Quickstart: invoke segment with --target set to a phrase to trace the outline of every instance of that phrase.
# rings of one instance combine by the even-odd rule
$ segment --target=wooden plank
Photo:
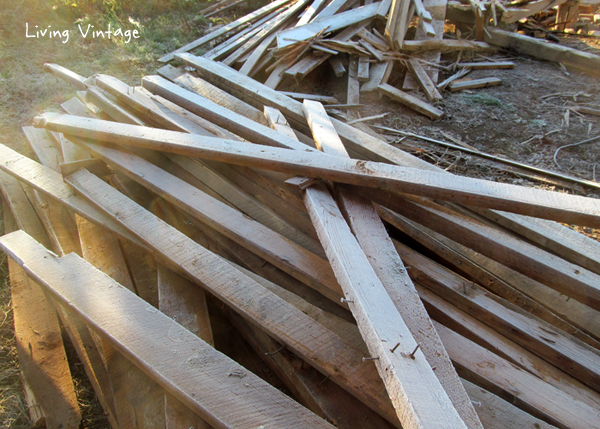
[[[534,353],[555,365],[582,382],[597,390],[600,385],[600,353],[549,324],[528,314],[500,298],[495,298],[480,286],[454,273],[450,270],[430,260],[396,241],[396,248],[404,261],[411,266],[410,275],[413,280],[426,287],[453,304]]]
[[[55,142],[47,131],[42,129],[37,129],[31,126],[24,127],[21,127],[27,139],[40,162],[55,171],[60,173],[60,163],[64,161],[61,152],[57,147]]]
[[[90,86],[86,93],[86,100],[88,100],[96,105],[115,120],[119,122],[134,124],[139,125],[144,125],[144,122],[112,100],[98,87]]]
[[[378,91],[387,96],[395,100],[428,117],[433,120],[440,118],[443,115],[443,111],[432,106],[425,102],[390,85],[386,84],[382,84],[378,86]]]
[[[266,122],[260,110],[253,107],[204,80],[196,77],[188,73],[185,73],[168,65],[158,70],[161,76],[174,82],[181,86],[199,94],[219,105],[228,109],[236,112],[256,122],[266,125]]]
[[[318,21],[324,18],[330,17],[336,14],[341,10],[345,9],[351,6],[354,2],[354,0],[331,0],[328,5],[311,20],[311,22]]]
[[[118,217],[118,221],[129,228],[155,250],[162,259],[190,279],[206,288],[236,311],[267,331],[277,340],[286,344],[300,356],[391,422],[395,422],[395,413],[372,365],[364,365],[361,360],[361,353],[349,347],[336,335],[300,311],[295,309],[272,293],[231,267],[221,259],[172,227],[161,221],[85,170],[81,170],[68,177],[67,181],[113,217]],[[337,350],[333,355],[330,350]]]
[[[305,202],[338,280],[343,289],[371,355],[375,359],[377,369],[385,384],[403,427],[466,427],[447,395],[410,332],[351,232],[336,204],[324,185],[316,185],[304,191]],[[398,346],[389,347],[398,342]]]
[[[1,158],[4,162],[0,163],[0,169],[8,173],[51,198],[64,204],[76,213],[95,223],[104,225],[119,236],[131,241],[139,243],[139,241],[124,228],[113,221],[103,213],[81,197],[74,195],[73,189],[68,185],[64,183],[62,176],[58,173],[14,151],[3,145],[0,145],[0,150]]]
[[[322,7],[325,2],[324,0],[314,0],[308,8],[303,12],[302,17],[298,21],[295,26],[296,27],[304,25],[310,22],[316,15]]]
[[[561,45],[554,44],[541,39],[536,39],[523,35],[502,30],[495,28],[487,28],[486,40],[491,44],[505,48],[509,48],[524,54],[530,55],[536,58],[560,63],[580,70],[591,74],[596,75],[600,69],[600,56]]]
[[[442,97],[435,85],[423,67],[418,59],[413,57],[408,60],[407,63],[409,69],[415,78],[416,78],[428,99],[432,102],[438,102],[442,100]]]
[[[550,8],[554,8],[556,6],[560,6],[568,0],[539,0],[530,2],[521,8],[515,8],[503,13],[501,22],[509,24],[510,23],[514,23],[522,19],[536,14]],[[564,29],[559,28],[559,31],[563,31]]]
[[[329,58],[329,62],[335,74],[338,78],[342,76],[346,73],[346,69],[340,59],[336,56],[333,56]]]
[[[476,206],[481,205],[496,209],[591,226],[600,225],[600,205],[595,199],[517,186],[461,177],[380,163],[337,158],[305,148],[301,151],[291,151],[287,149],[270,147],[170,131],[65,115],[47,114],[36,118],[35,125],[85,138],[97,139],[116,143],[126,141],[126,144],[254,167],[352,184],[384,188],[395,192],[414,193],[433,198],[445,199]],[[286,137],[269,129],[280,137],[278,141],[283,141]]]
[[[386,83],[392,72],[394,61],[386,61],[384,62],[372,64],[370,68],[370,75],[369,80],[363,83],[360,88],[360,97],[366,97],[370,100],[377,100],[381,98],[381,94],[377,89],[379,85]]]
[[[421,347],[430,366],[436,368],[436,375],[452,403],[467,426],[473,428],[481,427],[474,410],[452,366],[449,358],[423,306],[416,293],[413,285],[376,210],[370,201],[341,190],[339,197],[342,210],[360,246],[367,255],[370,264],[390,299],[415,340]],[[337,156],[349,156],[327,115],[321,104],[305,101],[304,106],[307,119],[319,148],[325,152]],[[397,287],[400,283],[404,287]]]
[[[293,44],[299,41],[304,41],[310,39],[324,30],[328,32],[332,32],[374,17],[377,12],[379,6],[379,2],[364,6],[317,20],[303,26],[295,27],[279,32],[277,39],[277,46],[280,49]]]
[[[494,390],[507,400],[511,401],[530,412],[534,412],[551,422],[560,427],[600,427],[600,411],[574,399],[560,390],[550,385],[476,344],[459,335],[440,324],[436,324],[436,328],[454,362],[463,372],[465,378],[478,378],[479,382],[484,382],[484,387],[491,386],[499,386]]]
[[[472,79],[473,80],[455,81],[451,82],[448,86],[451,92],[454,92],[466,89],[486,88],[489,87],[501,85],[502,81],[500,78],[492,77],[488,77],[490,78]]]
[[[268,144],[279,147],[299,147],[306,148],[295,140],[287,139],[269,128],[256,123],[246,118],[212,102],[196,94],[186,90],[158,76],[147,76],[142,79],[142,84],[146,89],[155,94],[162,96],[194,113],[211,121],[218,125],[223,126],[235,133],[251,141],[257,141],[263,144]]]
[[[335,104],[339,104],[339,100],[332,96],[327,96],[316,94],[299,93],[295,92],[283,91],[278,91],[287,96],[297,100],[307,100],[305,99],[311,100],[318,101],[322,103]]]
[[[359,81],[360,82],[364,82],[368,80],[369,80],[369,65],[368,58],[363,56],[359,56],[358,59],[358,66],[357,77]],[[348,104],[354,104],[352,103],[348,102]]]
[[[567,227],[557,223],[529,217],[518,216],[508,213],[499,213],[487,210],[481,210],[475,209],[476,212],[504,226],[563,258],[594,272],[600,275],[600,246],[599,242]]]
[[[463,68],[467,68],[475,70],[500,69],[513,69],[515,64],[511,61],[490,61],[488,62],[472,62],[458,63],[456,67]]]
[[[411,52],[418,51],[437,51],[439,50],[444,51],[449,50],[453,51],[458,50],[472,50],[476,51],[481,50],[495,50],[491,43],[467,40],[460,40],[445,39],[441,40],[426,40],[422,41],[418,40],[409,41],[411,40],[404,41],[402,48],[403,51]]]
[[[358,76],[359,68],[359,59],[355,54],[349,57],[347,92],[346,103],[349,104],[360,104],[360,84]],[[358,118],[358,113],[350,109],[347,112],[349,116],[349,119],[354,119]]]
[[[364,28],[358,31],[358,36],[365,41],[377,49],[384,52],[390,50],[390,47],[386,41],[380,38]]]
[[[473,341],[561,390],[578,400],[594,408],[598,408],[600,404],[600,394],[585,385],[556,367],[497,332],[491,327],[486,326],[483,322],[467,314],[425,288],[420,287],[419,292],[433,318],[449,328]]]
[[[78,428],[81,417],[62,339],[61,330],[54,306],[39,287],[29,279],[21,267],[10,259],[8,265],[16,344],[20,370],[23,377],[23,384],[31,394],[29,406],[36,410],[40,410],[46,425],[52,427]],[[5,199],[5,233],[18,228],[29,231],[36,236],[49,247],[50,243],[41,223],[16,179],[3,172],[0,176],[0,186]],[[32,411],[31,416],[35,418],[37,413]]]
[[[114,281],[74,255],[57,258],[24,233],[18,232],[1,238],[1,245],[6,252],[22,261],[29,273],[60,301],[78,311],[97,331],[148,375],[210,424],[228,427],[248,427],[262,424],[289,427],[332,427],[325,422],[304,409],[245,369],[218,352],[167,317],[154,309]],[[128,311],[124,314],[121,309],[97,305],[98,296],[104,301],[121,303]],[[173,341],[177,341],[177,353],[172,353]],[[246,376],[236,377],[227,376],[233,372]],[[132,337],[131,332],[137,332],[136,337]],[[81,284],[86,286],[82,291]]]
[[[477,252],[427,228],[379,206],[379,212],[383,219],[434,252],[440,257],[455,267],[459,272],[464,274],[493,292],[525,310],[562,330],[599,349],[600,323],[597,312],[575,300],[565,300],[564,295]]]
[[[255,11],[236,20],[215,31],[208,34],[174,51],[159,58],[158,61],[165,63],[171,61],[176,53],[187,52],[203,45],[245,24],[261,18],[291,1],[292,0],[279,0],[268,4]]]
[[[437,205],[420,200],[418,204],[404,200],[402,204],[394,204],[390,198],[387,202],[381,201],[395,211],[428,227],[503,264],[528,276],[593,308],[598,309],[594,304],[595,299],[583,291],[596,287],[600,282],[597,275],[579,267],[499,230],[489,227],[482,223]],[[368,193],[371,197],[376,198],[375,193],[369,189]]]
[[[74,86],[80,90],[86,90],[87,88],[86,83],[85,85],[86,78],[61,66],[57,64],[49,63],[45,63],[43,67],[46,72],[50,73],[55,76]]]
[[[272,264],[333,300],[338,300],[341,291],[327,262],[324,260],[244,215],[148,162],[131,154],[93,144],[87,144],[93,154],[181,209],[260,256]]]
[[[519,429],[523,428],[540,429],[555,429],[556,427],[545,422],[518,408],[509,402],[470,382],[463,379],[463,383],[469,395],[476,406],[478,414],[486,429]]]

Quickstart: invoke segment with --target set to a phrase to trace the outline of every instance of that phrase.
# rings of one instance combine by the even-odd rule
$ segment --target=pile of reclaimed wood
[[[454,176],[328,115],[320,102],[299,102],[218,62],[187,54],[180,56],[196,73],[183,73],[172,81],[159,76],[144,76],[141,86],[133,87],[107,75],[84,78],[51,63],[45,68],[78,88],[77,96],[61,105],[65,113],[44,113],[24,130],[38,161],[0,145],[0,163],[6,234],[0,238],[0,247],[8,254],[19,358],[34,422],[62,428],[79,428],[80,415],[60,331],[64,328],[113,427],[339,428],[600,428],[600,243],[556,222],[600,228],[600,199]]]
[[[378,2],[347,0],[278,0],[213,31],[161,58],[162,63],[177,60],[187,63],[187,53],[194,51],[204,58],[221,62],[275,90],[287,81],[300,81],[321,66],[330,68],[339,79],[347,75],[347,95],[342,102],[316,94],[292,94],[297,98],[310,98],[336,105],[329,107],[329,112],[347,121],[365,121],[373,117],[361,118],[357,110],[363,102],[387,96],[432,119],[443,116],[443,90],[456,91],[500,85],[502,80],[495,76],[473,79],[466,75],[472,70],[511,69],[514,62],[489,57],[488,52],[502,47],[597,74],[600,69],[600,57],[550,42],[544,38],[559,41],[552,35],[549,19],[553,19],[552,28],[562,31],[566,24],[574,28],[579,17],[579,3],[562,0],[546,0],[510,2],[469,0],[466,4],[444,0],[383,0]],[[541,40],[504,30],[499,27],[513,24],[531,16],[542,19],[546,28],[527,20],[523,28],[530,33],[541,32]],[[459,52],[451,63],[441,61],[442,53]],[[177,78],[167,65],[158,73],[170,79]],[[444,34],[446,22],[453,24],[454,32]],[[387,82],[393,72],[400,85]],[[450,75],[442,82],[438,82],[441,71]],[[588,12],[595,10],[590,4]]]

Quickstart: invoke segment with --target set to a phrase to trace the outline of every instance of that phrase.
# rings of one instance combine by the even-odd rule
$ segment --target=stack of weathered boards
[[[476,79],[465,77],[471,70],[514,68],[513,62],[492,58],[487,54],[476,57],[474,52],[491,51],[503,47],[547,60],[555,61],[597,74],[600,69],[600,57],[552,43],[499,29],[497,25],[509,25],[546,9],[562,4],[566,0],[546,0],[510,2],[469,0],[465,4],[444,0],[383,0],[379,2],[350,0],[276,0],[224,26],[219,27],[200,38],[159,59],[166,63],[183,54],[193,51],[204,58],[221,62],[275,89],[285,84],[284,79],[299,81],[319,67],[330,67],[337,77],[347,78],[347,93],[345,103],[336,108],[348,111],[340,117],[358,121],[357,107],[363,102],[387,96],[434,120],[443,115],[442,96],[444,90],[455,91],[500,85],[502,80],[495,76]],[[460,52],[450,65],[441,61],[441,52]],[[454,24],[455,33],[443,38],[446,20]],[[440,71],[451,72],[446,80],[439,82]],[[394,86],[387,82],[394,69],[394,76]],[[170,73],[167,65],[162,74]],[[409,33],[410,26],[417,27]],[[404,73],[404,80],[397,78]]]
[[[131,87],[108,75],[84,78],[53,64],[46,69],[78,87],[77,97],[61,105],[66,113],[45,113],[24,130],[39,163],[1,145],[0,162],[6,231],[21,229],[0,238],[0,247],[10,256],[10,272],[20,361],[33,417],[51,427],[76,428],[80,418],[60,332],[64,327],[113,427],[244,428],[340,427],[345,428],[600,428],[600,244],[558,223],[600,227],[600,200],[455,176],[411,156],[362,131],[327,116],[321,104],[313,101],[298,102],[217,62],[187,54],[181,57],[198,73],[183,73],[172,82],[156,75],[143,78],[141,87]]]

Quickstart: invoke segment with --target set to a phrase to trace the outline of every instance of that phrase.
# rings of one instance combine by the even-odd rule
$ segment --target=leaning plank
[[[440,324],[436,324],[436,328],[454,362],[464,373],[464,377],[472,380],[476,378],[485,388],[497,386],[494,390],[506,399],[525,409],[538,415],[560,427],[579,428],[600,428],[600,411],[574,399],[560,390],[535,377],[491,352],[463,337]]]
[[[441,206],[421,199],[418,203],[406,200],[394,204],[395,197],[379,200],[386,206],[408,218],[416,221],[440,233],[544,284],[560,292],[572,297],[596,310],[600,308],[596,292],[600,283],[600,276],[568,262],[522,240]],[[368,189],[367,194],[378,199],[372,190]]]
[[[63,181],[62,175],[26,157],[3,145],[0,145],[0,168],[19,180],[24,182],[56,201],[63,203],[72,210],[89,220],[95,223],[104,225],[119,236],[136,243],[140,243],[138,239],[121,226],[84,199],[74,194],[73,189]]]
[[[304,197],[309,213],[355,318],[370,353],[385,384],[400,421],[404,428],[436,427],[467,427],[460,417],[419,347],[356,240],[345,221],[335,202],[323,184],[319,184],[304,190]]]
[[[44,63],[44,70],[72,85],[81,90],[87,89],[85,82],[86,78],[71,71],[59,65],[51,63]]]
[[[600,274],[600,242],[586,236],[563,225],[545,220],[528,217],[518,216],[508,213],[500,213],[488,210],[476,210],[476,212],[508,228],[554,253],[595,273]]]
[[[0,245],[10,256],[20,262],[28,273],[46,288],[58,301],[80,313],[92,327],[155,381],[213,426],[246,428],[250,426],[271,425],[275,427],[332,427],[267,384],[137,297],[104,274],[73,254],[58,258],[21,231],[0,238]],[[99,298],[102,302],[119,302],[119,306],[98,305]],[[246,375],[242,377],[227,376],[234,372]],[[177,353],[172,352],[174,341],[177,346]]]
[[[438,102],[442,100],[442,97],[435,85],[423,67],[418,59],[413,57],[408,60],[407,64],[413,76],[416,78],[427,97],[431,102]]]
[[[31,281],[21,267],[13,261],[9,260],[9,273],[15,333],[19,364],[24,384],[34,397],[30,407],[40,408],[48,427],[78,428],[81,417],[62,339],[60,326],[53,304],[45,295],[40,287]],[[12,212],[12,219],[5,226],[7,233],[13,227],[29,231],[37,236],[49,247],[50,243],[42,225],[17,180],[3,172],[0,176],[0,185],[6,204],[3,208],[6,212],[5,218]]]
[[[490,61],[488,62],[478,62],[458,63],[457,66],[459,68],[466,68],[474,70],[500,69],[513,69],[515,64],[511,61]]]
[[[291,1],[292,0],[279,0],[268,4],[257,10],[223,27],[216,31],[210,33],[174,51],[159,58],[158,61],[163,62],[167,62],[171,61],[176,53],[187,52],[226,34],[227,33],[245,24],[261,18]]]
[[[367,97],[373,100],[377,100],[381,98],[381,94],[377,90],[378,86],[384,83],[387,83],[387,81],[392,72],[394,61],[388,61],[371,64],[370,73],[369,80],[363,83],[360,88],[360,94],[361,98]]]
[[[458,81],[454,81],[449,84],[448,87],[451,92],[454,92],[467,89],[471,89],[484,88],[501,85],[502,81],[500,78],[490,77],[486,78]]]
[[[471,428],[481,427],[471,404],[452,366],[449,358],[423,306],[386,230],[375,209],[370,201],[341,190],[339,195],[341,207],[360,246],[368,257],[369,262],[401,318],[407,326],[415,340],[421,347],[430,366],[436,368],[436,375],[452,403],[467,426]],[[304,108],[307,119],[319,148],[325,152],[337,156],[349,157],[327,114],[321,104],[308,101],[304,101]]]
[[[422,114],[434,120],[439,118],[443,115],[443,111],[442,111],[412,95],[406,93],[388,84],[382,84],[378,86],[378,91]]]
[[[533,317],[502,299],[496,298],[480,286],[474,283],[469,284],[467,279],[417,253],[401,243],[396,242],[396,248],[405,262],[411,266],[410,275],[413,280],[426,287],[464,311],[479,319],[486,324],[541,357],[550,362],[584,383],[595,389],[600,388],[600,353],[542,320]]]
[[[391,422],[397,422],[394,410],[373,366],[361,362],[362,353],[346,345],[341,338],[257,283],[233,268],[217,256],[131,201],[96,177],[83,169],[65,179],[73,186],[142,240],[170,265],[177,268],[178,272],[205,288],[252,322],[260,326],[276,339],[286,344],[300,356]]]
[[[297,42],[306,40],[311,38],[325,30],[329,32],[335,31],[357,23],[374,17],[377,12],[380,2],[376,2],[369,5],[364,6],[321,19],[299,27],[295,27],[279,32],[277,39],[277,46],[280,49],[293,44]]]
[[[60,164],[64,161],[61,153],[57,147],[56,143],[46,130],[37,129],[31,126],[21,127],[25,135],[37,157],[40,162],[55,171],[60,173]]]
[[[487,27],[486,38],[488,43],[506,48],[514,49],[518,52],[532,56],[536,58],[560,63],[595,75],[599,73],[600,69],[600,56],[561,45],[548,42],[544,40],[531,37],[498,29],[499,28]]]
[[[327,262],[259,223],[247,217],[242,213],[215,199],[183,181],[148,162],[132,154],[90,143],[87,146],[93,154],[189,214],[252,251],[279,268],[334,300],[338,300],[341,292]]]
[[[151,128],[78,117],[49,113],[35,118],[34,125],[80,137],[143,147],[231,163],[351,184],[381,188],[397,192],[418,194],[428,197],[481,206],[590,226],[600,226],[600,203],[595,199],[517,186],[461,177],[380,163],[352,160],[321,154],[306,147],[301,150],[292,150],[258,145]],[[280,137],[281,142],[286,137],[269,129]]]
[[[218,125],[222,126],[239,135],[252,141],[279,147],[283,146],[286,147],[307,149],[308,148],[295,140],[289,139],[270,129],[254,122],[246,118],[212,102],[197,94],[186,90],[158,76],[147,76],[142,79],[142,85],[152,93],[162,96],[194,113],[211,121]]]
[[[575,300],[566,300],[564,295],[459,243],[388,210],[379,207],[379,212],[382,218],[429,249],[463,273],[481,285],[520,307],[571,335],[599,349],[600,327],[600,313],[586,306]]]

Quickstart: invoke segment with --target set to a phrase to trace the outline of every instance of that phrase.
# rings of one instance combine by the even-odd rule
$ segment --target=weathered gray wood
[[[410,40],[404,41],[402,48],[403,51],[413,52],[418,51],[422,52],[426,51],[467,50],[495,50],[496,48],[490,44],[483,42],[468,40],[460,40],[444,39],[442,40],[426,40],[422,41],[418,40]]]
[[[286,46],[292,45],[298,41],[303,41],[313,37],[325,29],[329,32],[338,30],[367,19],[373,18],[377,12],[379,5],[379,1],[366,6],[364,6],[317,20],[303,26],[291,28],[280,32],[277,37],[277,45],[280,49]]]
[[[438,102],[442,100],[442,97],[435,85],[423,67],[418,59],[413,57],[408,60],[407,64],[412,74],[416,78],[428,99],[432,102]]]
[[[506,399],[511,401],[527,411],[535,413],[552,422],[559,427],[580,428],[589,428],[600,427],[600,411],[574,399],[560,390],[546,383],[489,351],[441,325],[436,323],[436,328],[456,366],[464,373],[463,377],[485,383],[485,388],[497,386],[494,390]]]
[[[61,334],[61,330],[54,305],[45,295],[40,287],[31,281],[21,267],[10,259],[8,265],[16,344],[20,370],[23,377],[23,382],[30,394],[31,401],[28,405],[41,411],[47,427],[52,428],[64,427],[73,429],[78,428],[81,417]],[[49,248],[50,242],[42,225],[17,180],[3,172],[0,176],[0,187],[4,196],[5,232],[8,233],[18,228],[36,235]],[[31,413],[33,418],[37,413]]]
[[[264,424],[279,427],[332,427],[325,422],[304,409],[245,369],[218,352],[173,321],[156,310],[111,279],[74,255],[57,258],[24,233],[18,232],[2,237],[0,241],[3,250],[23,264],[28,273],[46,288],[56,299],[80,313],[88,323],[149,376],[212,425],[223,427],[245,427]],[[98,298],[105,302],[118,302],[122,305],[117,307],[97,305]],[[228,375],[234,372],[245,377],[232,377]],[[174,341],[178,352],[173,353]]]
[[[60,173],[60,163],[64,161],[61,152],[57,147],[56,143],[46,130],[38,129],[31,126],[21,127],[25,135],[37,157],[40,162],[55,171]]]
[[[428,363],[422,351],[418,350],[418,345],[384,288],[345,221],[335,202],[323,184],[308,188],[304,192],[305,202],[335,273],[357,320],[359,328],[372,357],[376,359],[376,366],[385,384],[402,426],[406,428],[429,427],[466,427]]]
[[[595,297],[595,291],[600,283],[600,276],[568,262],[539,248],[489,226],[435,204],[420,200],[418,204],[404,199],[401,205],[393,202],[396,197],[380,201],[391,209],[491,258],[540,282],[545,285],[574,298],[595,310],[599,309],[598,301]],[[369,189],[368,195],[375,197],[374,192]]]
[[[451,92],[454,92],[466,89],[486,88],[489,87],[501,85],[502,81],[501,79],[494,77],[477,79],[460,81],[454,81],[449,84],[448,87]]]
[[[144,125],[144,122],[129,112],[107,96],[100,88],[91,85],[86,92],[86,99],[92,102],[108,115],[114,119],[120,122],[140,125]]]
[[[452,403],[467,426],[471,428],[481,427],[471,404],[453,368],[449,358],[424,308],[384,226],[371,202],[341,189],[339,197],[341,207],[360,246],[368,257],[370,264],[396,309],[415,340],[421,347],[430,366],[436,368],[436,375]],[[325,152],[337,156],[349,156],[321,104],[305,100],[304,108],[308,123],[312,130],[318,147]]]
[[[379,206],[379,212],[382,218],[426,247],[453,266],[459,271],[493,292],[525,310],[562,330],[599,349],[600,327],[600,313],[573,299],[565,299],[564,295],[477,252],[423,226]]]
[[[223,27],[200,38],[174,51],[159,58],[159,62],[167,62],[171,61],[176,53],[187,52],[205,44],[245,24],[261,18],[291,1],[292,0],[278,0],[278,1],[270,3],[255,11],[228,24]]]
[[[248,218],[238,211],[231,208],[181,180],[137,156],[98,145],[87,144],[93,154],[175,205],[226,236],[234,240],[279,268],[333,300],[338,300],[341,291],[327,262],[259,223]]]
[[[62,175],[14,151],[3,145],[0,145],[0,160],[0,168],[19,180],[25,182],[31,186],[49,197],[66,205],[72,210],[89,220],[95,223],[104,225],[119,236],[136,243],[140,243],[138,239],[117,223],[113,221],[107,216],[84,199],[78,196],[74,195],[73,189],[63,181]]]
[[[521,53],[527,54],[539,59],[556,62],[596,75],[600,72],[600,56],[565,46],[552,43],[542,39],[538,39],[515,33],[510,32],[496,28],[487,28],[486,39],[488,43],[506,48],[513,49]]]
[[[272,293],[233,268],[217,256],[131,201],[96,177],[82,169],[65,179],[72,185],[131,231],[153,249],[166,262],[180,273],[204,287],[235,310],[270,333],[274,338],[288,346],[304,359],[391,422],[396,422],[394,410],[373,366],[361,362],[361,353],[345,344],[339,337],[300,311],[295,309]]]
[[[45,63],[43,67],[45,71],[59,78],[81,90],[87,89],[85,82],[86,78],[61,66],[57,64],[49,63]]]
[[[568,394],[574,398],[594,408],[600,407],[600,394],[567,374],[563,371],[499,333],[476,318],[469,315],[423,287],[419,287],[419,293],[434,319],[460,334],[468,338],[498,355]]]
[[[459,68],[467,68],[475,70],[488,69],[513,69],[515,64],[511,61],[490,61],[488,62],[472,62],[458,63],[457,66]]]
[[[600,352],[586,345],[549,324],[522,311],[500,298],[496,298],[481,287],[454,273],[450,270],[418,254],[397,241],[396,248],[405,262],[411,266],[410,275],[413,280],[433,291],[459,308],[482,321],[491,327],[596,390],[600,385]]]
[[[425,102],[416,97],[406,93],[388,84],[382,84],[378,86],[378,91],[387,96],[434,120],[442,116],[444,112]]]
[[[600,203],[595,199],[469,178],[450,176],[446,174],[372,162],[358,161],[334,157],[305,148],[301,151],[266,147],[249,143],[229,141],[211,137],[197,136],[170,131],[65,115],[48,114],[36,118],[36,126],[81,137],[145,147],[159,150],[283,172],[352,184],[375,187],[400,192],[411,193],[473,205],[480,205],[539,217],[592,226],[600,225]],[[280,137],[280,142],[285,137],[269,129]]]

